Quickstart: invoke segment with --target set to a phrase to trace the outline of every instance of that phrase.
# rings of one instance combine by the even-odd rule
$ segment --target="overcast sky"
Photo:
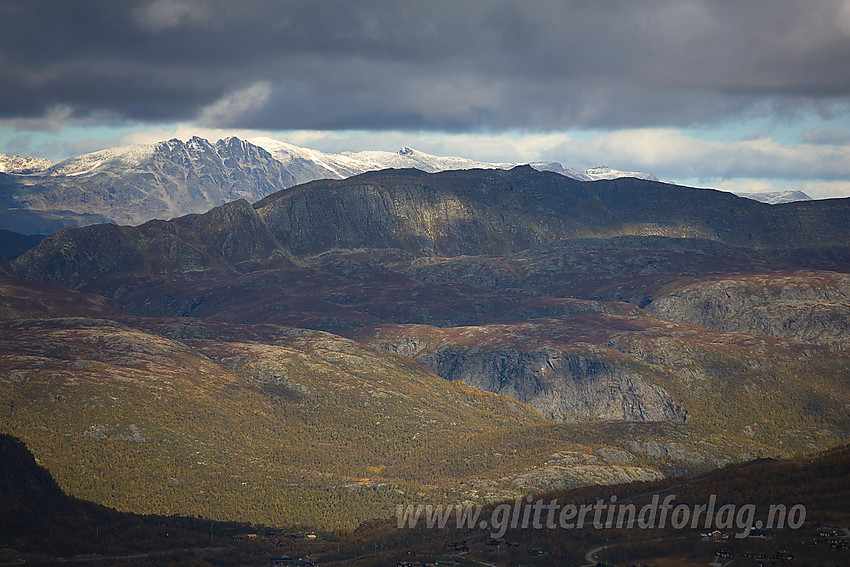
[[[850,195],[850,0],[658,0],[510,1],[488,0],[297,1],[169,0],[123,1],[0,0],[0,152],[57,159],[111,146],[199,134],[206,137],[267,135],[326,151],[396,149],[405,144],[432,153],[496,161],[554,160],[578,169],[603,164],[621,169],[645,171],[678,183],[741,190],[800,188],[817,197]]]

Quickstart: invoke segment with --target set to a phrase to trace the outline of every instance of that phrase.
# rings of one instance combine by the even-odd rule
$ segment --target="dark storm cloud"
[[[850,4],[837,1],[755,0],[746,2],[702,0],[509,2],[492,0],[460,1],[323,2],[156,0],[142,2],[5,0],[0,6],[0,119],[34,119],[62,107],[80,120],[200,121],[203,125],[273,129],[407,128],[464,129],[678,126],[777,111],[791,113],[809,107],[827,112],[850,97]]]

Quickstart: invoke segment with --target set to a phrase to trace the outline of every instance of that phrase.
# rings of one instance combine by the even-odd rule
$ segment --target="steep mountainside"
[[[46,469],[38,464],[24,443],[8,435],[0,435],[0,559],[4,564],[49,565],[82,561],[109,564],[132,562],[136,565],[180,565],[190,561],[212,560],[218,565],[244,565],[246,561],[255,564],[266,561],[273,548],[268,542],[253,541],[246,545],[240,536],[257,531],[257,527],[245,524],[211,522],[207,519],[182,517],[146,516],[129,514],[71,497],[62,491]]]
[[[8,259],[14,259],[26,251],[36,246],[44,237],[44,235],[25,235],[0,229],[0,253]]]
[[[43,240],[44,245],[30,250],[24,255],[47,272],[42,277],[27,269],[18,272],[25,277],[60,283],[77,288],[84,288],[107,283],[111,278],[132,275],[152,276],[163,273],[213,271],[233,271],[238,264],[255,260],[268,260],[280,255],[278,244],[254,209],[243,199],[215,208],[203,215],[190,215],[169,221],[150,221],[138,227],[120,226],[105,224],[65,230],[50,235]]]

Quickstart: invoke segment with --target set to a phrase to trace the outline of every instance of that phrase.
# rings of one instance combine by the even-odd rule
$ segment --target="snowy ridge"
[[[513,167],[514,164],[494,164],[458,157],[442,157],[429,154],[407,147],[395,152],[372,150],[334,154],[297,146],[269,138],[251,138],[249,142],[264,148],[274,157],[286,165],[308,162],[325,169],[332,178],[343,178],[371,171],[390,168],[400,169],[413,168],[432,173],[445,170],[483,168],[488,169]]]
[[[401,169],[414,168],[431,173],[448,170],[467,169],[509,169],[523,163],[500,163],[484,162],[458,156],[436,156],[406,146],[395,152],[372,150],[334,154],[297,146],[271,138],[250,138],[249,142],[265,149],[276,159],[282,162],[285,166],[296,165],[303,167],[308,163],[324,170],[329,178],[343,178],[365,172],[389,168]],[[557,162],[533,162],[528,165],[540,171],[552,171],[571,178],[583,181],[629,177],[658,181],[656,177],[646,173],[621,171],[606,167],[599,167],[581,171],[564,166]]]
[[[73,177],[92,174],[108,168],[129,169],[134,169],[139,167],[154,154],[155,145],[132,145],[107,149],[62,160],[54,164],[44,171],[44,175]]]
[[[0,171],[15,174],[36,174],[54,177],[70,177],[89,176],[108,171],[118,172],[144,169],[156,154],[182,154],[185,160],[190,161],[206,153],[218,155],[224,147],[232,149],[237,147],[244,152],[250,152],[252,148],[262,148],[289,171],[297,184],[321,178],[344,178],[374,170],[414,168],[430,173],[459,169],[508,169],[524,163],[499,163],[485,162],[457,156],[436,156],[406,146],[395,152],[371,150],[333,154],[298,146],[276,139],[260,137],[243,140],[233,137],[220,140],[214,144],[202,138],[194,137],[185,142],[175,139],[152,144],[115,147],[70,158],[54,163],[41,158],[22,158],[0,154]],[[540,171],[551,171],[581,181],[630,177],[657,181],[657,177],[646,173],[622,171],[603,166],[582,171],[564,166],[557,162],[541,162],[527,164]]]
[[[814,200],[804,192],[797,190],[786,190],[788,191],[748,193],[735,193],[740,197],[747,198],[768,204],[780,204],[801,201]]]
[[[397,152],[375,151],[363,151],[355,153],[347,152],[343,154],[370,164],[371,170],[390,168],[402,169],[407,168],[414,168],[431,173],[441,171],[457,169],[506,169],[511,167],[515,164],[506,164],[482,162],[462,157],[443,157],[425,153],[405,146]]]
[[[327,171],[330,178],[344,178],[367,171],[359,160],[351,158],[341,154],[331,154],[312,149],[297,146],[278,140],[265,137],[248,139],[248,142],[266,150],[286,167],[305,167],[309,162]]]
[[[0,153],[0,173],[4,173],[24,175],[31,175],[42,171],[54,164],[49,160],[43,158],[12,156]]]
[[[588,176],[589,180],[607,180],[621,178],[625,177],[643,179],[653,181],[658,181],[658,178],[653,175],[647,173],[623,171],[618,170],[605,166],[599,166],[587,170],[583,173]]]

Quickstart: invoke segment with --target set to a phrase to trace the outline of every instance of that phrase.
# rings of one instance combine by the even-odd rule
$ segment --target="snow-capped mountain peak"
[[[184,142],[178,139],[165,140],[155,144],[133,145],[110,148],[66,159],[55,163],[39,158],[22,158],[0,154],[0,171],[15,174],[37,174],[66,177],[94,175],[102,171],[145,168],[155,154],[170,155],[173,160],[176,154],[182,154],[180,161],[191,160],[203,154],[216,154],[249,153],[260,147],[290,172],[298,184],[320,178],[343,178],[370,171],[388,168],[415,168],[428,172],[435,172],[453,169],[509,169],[521,163],[485,162],[457,156],[436,156],[403,145],[398,151],[367,150],[355,152],[329,153],[299,146],[268,137],[260,137],[244,140],[234,137],[225,138],[214,144],[203,138],[195,136]],[[602,166],[582,171],[567,167],[557,162],[531,162],[531,167],[543,171],[551,171],[582,181],[631,177],[657,181],[656,177],[647,173],[624,171]]]
[[[125,169],[138,167],[153,155],[156,145],[131,145],[106,149],[59,161],[44,171],[45,175],[72,177],[91,174],[111,168]]]
[[[376,150],[368,150],[334,154],[297,146],[271,138],[253,138],[248,141],[264,148],[285,165],[309,170],[306,162],[312,163],[325,177],[340,178],[375,170],[390,168],[402,169],[407,168],[414,168],[431,173],[445,170],[466,169],[509,169],[523,163],[511,162],[485,162],[457,156],[439,156],[426,153],[405,145],[395,152]],[[623,171],[604,166],[582,171],[567,167],[557,162],[533,162],[528,164],[539,171],[552,171],[571,178],[583,181],[629,177],[658,181],[655,176],[647,173]],[[309,180],[311,175],[304,175],[304,181]]]
[[[49,160],[43,158],[27,157],[22,157],[14,155],[7,155],[0,152],[0,172],[21,175],[31,175],[42,171],[54,164]]]
[[[334,178],[341,179],[373,169],[365,166],[359,160],[353,159],[343,154],[332,154],[298,146],[279,140],[266,137],[250,138],[248,142],[266,150],[276,159],[289,169],[296,179],[300,183],[322,178]]]
[[[798,190],[787,190],[785,191],[749,193],[736,193],[739,197],[743,197],[769,204],[780,204],[801,201],[806,201],[813,200],[810,196],[803,192]]]
[[[658,181],[658,178],[651,174],[639,172],[623,171],[614,169],[607,166],[599,166],[585,170],[585,175],[591,180],[616,179],[618,178],[629,177],[654,181]]]

